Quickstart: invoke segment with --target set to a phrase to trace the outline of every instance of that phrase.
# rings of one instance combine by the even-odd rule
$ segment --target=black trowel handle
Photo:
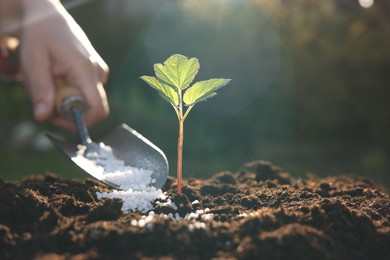
[[[60,77],[55,78],[56,91],[55,104],[57,113],[66,119],[71,120],[75,122],[80,139],[82,144],[85,145],[92,143],[92,142],[89,136],[88,130],[85,123],[83,115],[87,110],[88,106],[80,90],[79,89],[68,84]]]

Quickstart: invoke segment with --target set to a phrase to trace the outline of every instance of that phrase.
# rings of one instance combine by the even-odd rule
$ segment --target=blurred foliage
[[[116,124],[124,121],[164,150],[170,162],[172,174],[175,170],[177,121],[171,108],[140,80],[139,76],[153,74],[152,65],[176,53],[200,58],[200,81],[211,75],[232,78],[232,82],[203,108],[194,108],[186,127],[184,149],[184,176],[204,177],[221,170],[237,170],[245,160],[268,159],[299,176],[309,170],[321,175],[331,175],[348,172],[364,175],[383,183],[390,184],[390,114],[388,75],[390,68],[390,3],[385,0],[376,0],[371,8],[362,8],[357,0],[330,0],[326,1],[300,0],[212,0],[163,1],[141,0],[115,1],[97,0],[74,6],[69,10],[86,32],[96,48],[111,68],[111,76],[107,86],[112,112],[111,119],[96,128],[96,136],[103,135]],[[22,120],[31,120],[29,105],[21,87],[0,84],[0,140],[3,144],[12,131],[12,126]],[[65,176],[69,171],[73,177],[76,169],[61,162],[61,169],[54,169],[61,160],[40,156],[28,161],[32,154],[21,158],[28,164],[39,161],[41,165],[33,173],[53,169]],[[17,171],[15,164],[5,163],[1,160],[0,173]],[[12,151],[2,144],[8,155],[20,156],[20,152]],[[41,126],[42,130],[55,130],[46,125]]]
[[[339,166],[334,169],[341,171],[353,171],[366,174],[373,178],[389,182],[390,177],[386,174],[389,170],[390,136],[390,112],[388,99],[390,92],[388,85],[388,72],[390,68],[390,24],[389,15],[390,5],[388,1],[375,1],[373,6],[368,9],[361,8],[358,1],[282,1],[280,5],[271,6],[278,18],[282,37],[293,55],[296,90],[296,110],[294,143],[305,144],[320,150],[318,157],[322,155],[323,163],[329,162]],[[323,172],[327,172],[332,167],[324,166]]]

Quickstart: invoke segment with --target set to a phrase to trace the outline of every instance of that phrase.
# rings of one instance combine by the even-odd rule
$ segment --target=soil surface
[[[322,179],[312,176],[302,179],[294,178],[269,162],[256,161],[245,164],[238,172],[221,172],[206,180],[190,179],[184,182],[183,192],[180,196],[175,193],[175,179],[169,178],[164,189],[175,205],[164,203],[155,206],[154,211],[145,215],[138,212],[121,213],[122,200],[104,199],[100,201],[96,198],[96,191],[110,191],[107,187],[93,180],[65,180],[53,174],[30,177],[16,183],[0,181],[0,259],[154,259],[158,258],[173,259],[320,259],[390,259],[390,199],[388,191],[375,185],[369,180],[361,177],[349,176],[328,177]]]

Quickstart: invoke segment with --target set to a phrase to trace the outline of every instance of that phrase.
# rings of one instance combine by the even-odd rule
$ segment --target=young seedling
[[[188,58],[179,54],[175,54],[170,57],[162,64],[158,63],[154,65],[154,70],[157,77],[149,76],[142,76],[141,78],[150,85],[150,86],[158,91],[160,95],[172,105],[177,115],[179,122],[178,144],[177,149],[178,154],[177,163],[177,193],[181,194],[182,182],[182,162],[183,140],[184,122],[194,105],[199,102],[207,99],[216,95],[215,91],[229,83],[230,79],[216,78],[197,82],[190,86],[199,70],[200,66],[199,62],[197,58]],[[183,104],[188,108],[184,108]]]

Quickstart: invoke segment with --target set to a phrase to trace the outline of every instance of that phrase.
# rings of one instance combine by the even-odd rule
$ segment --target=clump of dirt
[[[97,199],[96,192],[109,191],[107,187],[93,180],[64,180],[53,174],[30,177],[16,183],[0,181],[0,259],[131,259],[150,258],[205,259],[216,258],[245,259],[306,258],[355,259],[388,259],[390,255],[390,195],[384,188],[377,187],[368,179],[355,176],[326,177],[322,179],[311,176],[305,179],[295,179],[278,167],[263,161],[247,162],[238,172],[221,172],[206,180],[190,179],[185,182],[182,195],[176,194],[175,179],[169,178],[164,188],[169,199],[156,201],[154,210],[146,214],[135,212],[121,213],[122,202],[118,199]]]

